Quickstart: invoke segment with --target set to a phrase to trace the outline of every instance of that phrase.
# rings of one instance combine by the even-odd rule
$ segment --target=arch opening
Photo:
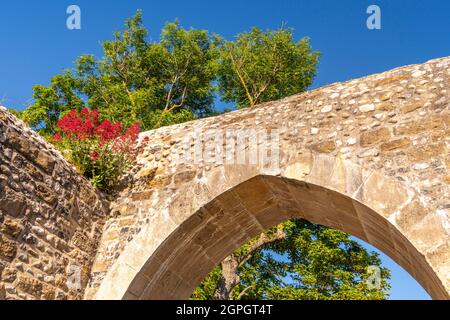
[[[354,198],[329,188],[301,180],[269,175],[257,175],[225,191],[199,208],[175,229],[148,258],[140,270],[138,270],[122,295],[122,299],[186,299],[210,271],[237,248],[267,229],[292,218],[300,218],[354,235],[377,248],[390,257],[414,277],[434,299],[448,299],[448,293],[429,261],[394,224],[382,214],[377,212]]]

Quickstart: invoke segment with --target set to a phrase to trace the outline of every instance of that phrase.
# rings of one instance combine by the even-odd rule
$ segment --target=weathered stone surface
[[[409,103],[402,107],[401,110],[404,113],[408,113],[418,109],[422,107],[422,104],[419,102],[411,102],[413,103]]]
[[[444,143],[438,143],[436,144],[430,144],[413,148],[411,148],[408,152],[408,158],[413,162],[419,162],[431,159],[432,158],[448,152],[446,147]]]
[[[381,150],[385,152],[394,150],[398,149],[402,149],[409,146],[410,144],[410,139],[408,138],[400,138],[402,139],[398,139],[394,140],[384,143],[380,146]]]
[[[55,274],[67,279],[66,267],[71,261],[83,271],[78,295],[80,299],[87,282],[87,276],[94,257],[92,253],[95,249],[101,235],[100,231],[107,208],[107,203],[91,186],[89,182],[79,176],[76,170],[66,162],[52,146],[17,119],[0,107],[1,130],[0,148],[0,299],[53,299],[70,296],[66,281],[55,281]],[[82,237],[74,232],[80,228],[84,228],[87,234]],[[77,189],[82,190],[83,199],[77,198]],[[78,210],[73,209],[78,202]],[[78,254],[74,255],[75,247]],[[7,134],[3,133],[7,127]]]
[[[396,127],[395,127],[394,131],[395,135],[411,135],[420,133],[429,130],[433,130],[444,126],[443,120],[438,117],[433,116],[429,119],[418,120],[405,123]]]
[[[25,207],[26,201],[24,196],[16,192],[10,188],[6,186],[2,188],[2,194],[0,194],[0,207],[2,211],[11,216],[16,217],[22,214]]]
[[[27,275],[20,275],[16,278],[18,279],[15,281],[15,286],[17,289],[29,294],[35,297],[40,297],[42,293],[42,289],[43,287],[42,283]]]
[[[365,204],[380,214],[387,218],[394,213],[408,201],[408,192],[406,187],[399,182],[394,180],[388,179],[376,172],[373,172],[367,179],[361,187],[357,196],[361,202]],[[389,193],[385,191],[389,189]]]
[[[51,206],[55,204],[56,199],[57,199],[53,191],[44,184],[42,183],[38,183],[37,186],[37,193],[39,197],[40,197],[46,202],[51,205]]]
[[[49,173],[51,173],[53,170],[55,163],[55,159],[50,155],[46,152],[41,150],[38,154],[36,159],[36,163],[44,170]]]
[[[450,184],[450,175],[448,175],[444,177],[444,181],[445,183]]]
[[[395,106],[393,102],[389,101],[385,101],[383,102],[378,104],[377,106],[377,110],[382,111],[391,111],[395,110]]]
[[[179,184],[192,181],[196,175],[196,172],[194,171],[185,171],[179,173],[174,176],[174,183],[178,185]]]
[[[42,290],[42,296],[41,298],[45,300],[55,300],[56,296],[56,292],[55,288],[51,286],[45,285]]]
[[[0,257],[4,258],[5,259],[10,260],[14,259],[15,256],[17,251],[17,243],[11,240],[10,240],[4,236],[0,235]]]
[[[386,128],[381,128],[377,129],[362,133],[360,137],[360,143],[362,147],[366,147],[383,142],[388,140],[390,136],[390,131]]]
[[[0,227],[0,232],[4,234],[8,235],[14,238],[17,238],[23,230],[24,229],[21,221],[19,220],[13,219],[7,216]]]
[[[79,248],[85,252],[90,253],[93,245],[91,240],[82,232],[77,230],[74,235],[73,234],[72,241],[73,245]]]
[[[409,203],[402,209],[400,213],[396,218],[396,223],[402,230],[406,230],[412,227],[416,224],[420,222],[426,215],[427,210],[422,205],[419,200],[415,199],[415,200]]]
[[[135,201],[139,201],[146,200],[150,199],[150,198],[153,193],[152,189],[147,191],[137,192],[132,194],[132,200]]]
[[[38,153],[38,149],[32,145],[27,136],[23,135],[21,135],[21,132],[11,128],[7,131],[6,136],[6,142],[10,145],[15,149],[24,154],[32,158],[36,157],[37,153]]]
[[[362,112],[367,112],[374,111],[375,109],[375,105],[373,104],[366,104],[361,106],[360,105],[359,110]]]
[[[312,150],[313,150],[320,153],[329,153],[335,150],[336,149],[336,145],[335,141],[324,141],[326,142],[322,142],[312,145]]]

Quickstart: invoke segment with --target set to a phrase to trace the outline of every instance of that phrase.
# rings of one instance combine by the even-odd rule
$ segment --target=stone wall
[[[82,298],[102,228],[104,218],[107,213],[107,206],[102,197],[93,189],[88,181],[81,177],[73,167],[67,163],[59,152],[2,107],[0,107],[0,299],[78,299]]]

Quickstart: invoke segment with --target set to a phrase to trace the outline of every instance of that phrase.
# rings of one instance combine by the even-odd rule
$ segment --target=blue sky
[[[169,1],[129,0],[125,1],[87,0],[58,1],[52,0],[28,1],[20,0],[10,1],[2,0],[0,6],[0,102],[8,107],[22,109],[30,102],[33,84],[48,84],[51,76],[70,66],[78,55],[88,53],[101,56],[100,41],[110,39],[113,31],[121,29],[124,21],[138,9],[144,9],[144,21],[153,39],[157,39],[164,23],[178,18],[185,27],[204,28],[230,39],[238,33],[255,26],[263,28],[278,28],[282,22],[295,29],[296,39],[306,36],[311,37],[313,48],[323,53],[314,87],[384,71],[402,65],[420,63],[433,58],[450,55],[450,23],[448,17],[450,10],[450,1],[390,0],[342,0],[338,1],[312,0],[280,0],[274,1],[252,0],[231,0],[223,1],[205,0],[191,1],[173,0]],[[426,293],[403,271],[384,255],[383,260],[393,273],[393,283],[392,298],[427,298]],[[80,6],[82,13],[82,29],[69,31],[66,27],[66,9],[71,3]],[[382,30],[368,30],[366,26],[366,8],[372,4],[376,4],[381,8]]]

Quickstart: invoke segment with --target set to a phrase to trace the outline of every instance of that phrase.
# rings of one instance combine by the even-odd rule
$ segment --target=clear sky
[[[133,15],[136,9],[144,9],[144,21],[154,39],[159,38],[159,32],[164,23],[178,18],[185,27],[204,28],[230,39],[238,33],[255,26],[263,28],[278,28],[283,22],[294,29],[297,40],[305,35],[311,37],[313,48],[323,53],[314,87],[384,71],[402,65],[425,62],[430,59],[450,55],[450,1],[444,0],[369,0],[279,0],[275,1],[253,0],[229,0],[225,1],[203,0],[175,0],[165,1],[143,0],[89,0],[47,0],[33,1],[18,0],[12,1],[0,0],[0,103],[8,107],[22,109],[30,101],[33,84],[48,84],[51,76],[70,66],[78,55],[88,53],[101,56],[100,41],[110,39],[113,31],[121,29],[125,19]],[[383,260],[393,273],[393,283],[392,298],[426,298],[424,291],[403,271],[385,256]],[[66,8],[72,4],[76,4],[81,8],[82,30],[67,30],[66,25]],[[381,30],[370,30],[366,27],[367,7],[376,3],[381,9]]]

